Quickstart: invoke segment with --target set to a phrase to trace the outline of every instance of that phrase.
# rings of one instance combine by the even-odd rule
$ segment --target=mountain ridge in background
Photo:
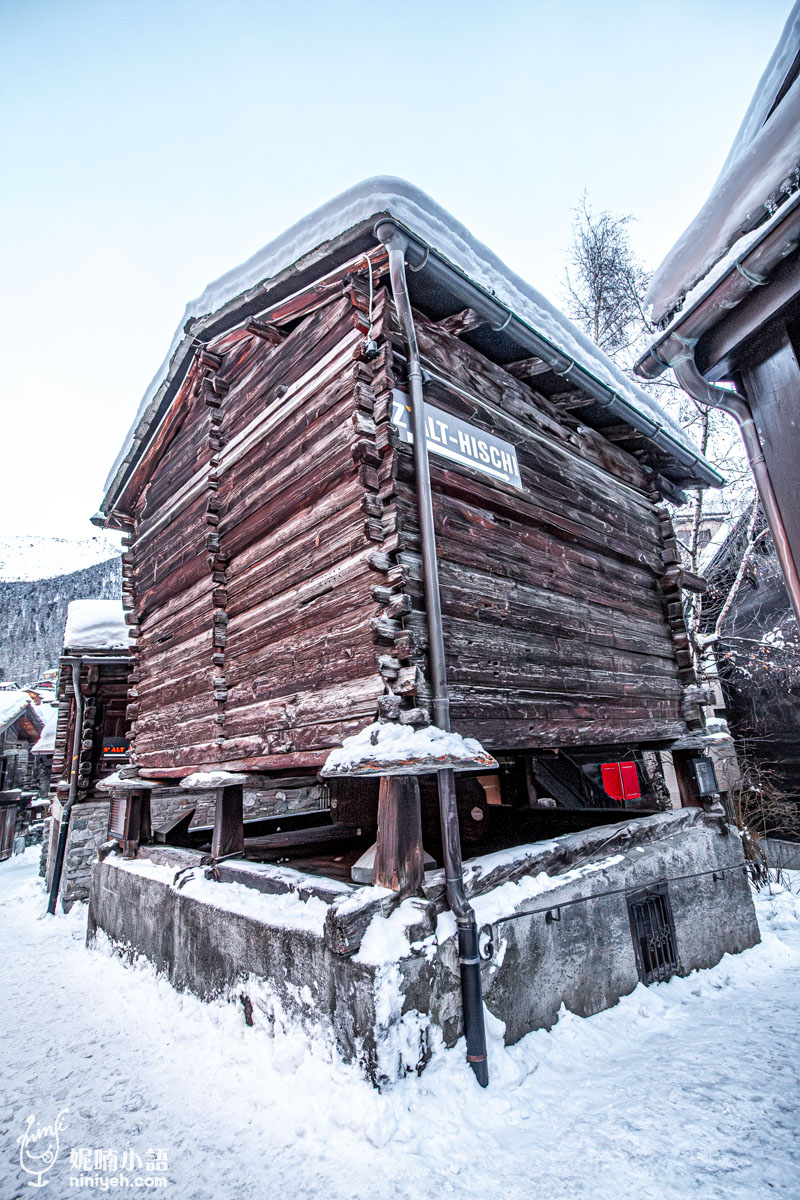
[[[119,546],[107,536],[100,534],[81,539],[72,539],[34,535],[0,535],[0,581],[16,582],[57,577],[73,573],[119,556],[121,552]]]
[[[0,680],[12,680],[24,685],[35,682],[47,668],[56,667],[62,644],[67,607],[72,600],[96,597],[110,599],[121,598],[121,550],[103,535],[76,540],[28,535],[1,535],[0,540]]]

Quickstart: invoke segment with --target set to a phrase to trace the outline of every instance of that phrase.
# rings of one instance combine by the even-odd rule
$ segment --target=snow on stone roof
[[[683,303],[686,296],[746,235],[772,213],[777,205],[800,186],[800,77],[780,96],[800,49],[800,0],[791,11],[777,46],[755,92],[741,126],[706,203],[655,272],[645,299],[655,322],[662,322]]]
[[[144,395],[131,428],[106,482],[106,505],[110,506],[129,463],[133,462],[152,429],[172,371],[183,357],[176,352],[194,336],[186,331],[187,323],[215,314],[253,288],[266,285],[284,271],[356,227],[369,227],[381,216],[391,216],[468,277],[496,297],[542,337],[628,401],[634,409],[662,426],[678,443],[696,455],[698,450],[678,424],[641,388],[632,382],[600,349],[540,293],[509,268],[459,222],[423,192],[402,179],[380,176],[361,182],[309,214],[238,267],[223,275],[187,306],[166,357]]]
[[[54,752],[55,746],[56,731],[58,719],[58,706],[47,706],[50,711],[44,712],[44,705],[37,709],[45,722],[42,732],[38,740],[31,749],[31,753],[38,754],[48,754]]]
[[[111,599],[83,599],[69,602],[64,637],[64,649],[98,650],[117,649],[126,649],[130,646],[129,631],[124,619],[124,612],[120,601]]]

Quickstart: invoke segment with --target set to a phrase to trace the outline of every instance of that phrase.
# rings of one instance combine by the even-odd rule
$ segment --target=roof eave
[[[516,358],[535,355],[552,364],[553,371],[591,397],[600,407],[644,436],[676,463],[677,470],[670,471],[668,465],[661,468],[675,486],[723,487],[725,480],[702,456],[680,442],[665,428],[558,348],[510,308],[388,211],[380,211],[310,252],[276,276],[259,282],[214,312],[186,322],[184,337],[174,351],[167,373],[145,413],[129,448],[106,492],[100,509],[109,523],[131,475],[161,423],[190,366],[197,348],[259,314],[279,301],[305,287],[323,272],[336,269],[361,249],[373,248],[377,243],[373,227],[384,220],[401,228],[417,251],[417,269],[411,273],[412,291],[419,291],[424,278],[445,276],[450,288],[468,306],[485,312],[493,330],[520,344]],[[513,354],[504,361],[513,361]]]
[[[452,263],[396,218],[390,218],[388,222],[400,228],[417,250],[417,263],[411,265],[412,300],[415,281],[428,272],[435,272],[438,267],[461,281],[464,292],[461,298],[466,305],[486,316],[491,328],[510,339],[514,337],[524,351],[515,357],[535,356],[550,364],[554,373],[592,397],[599,406],[636,430],[677,460],[690,475],[688,480],[683,477],[684,486],[693,481],[698,486],[723,486],[726,480],[704,458],[679,442],[662,426],[637,409],[624,397],[562,351],[502,301]]]
[[[766,286],[777,268],[798,252],[800,245],[800,192],[796,192],[776,213],[774,218],[744,249],[735,247],[724,261],[726,265],[712,273],[705,286],[699,284],[689,305],[676,314],[635,365],[635,373],[645,379],[656,379],[667,369],[677,353],[688,344],[694,345],[722,321],[757,288]]]

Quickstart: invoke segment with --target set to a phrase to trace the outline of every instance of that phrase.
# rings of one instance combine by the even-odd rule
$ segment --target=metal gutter
[[[409,262],[409,268],[413,273],[425,274],[442,284],[462,303],[486,318],[486,322],[495,332],[507,331],[531,357],[538,357],[550,367],[552,371],[586,394],[618,420],[631,425],[682,464],[702,486],[723,486],[724,479],[702,456],[679,443],[667,429],[638,409],[622,395],[598,379],[538,333],[510,308],[446,259],[395,218],[389,218],[379,223],[381,227],[390,225],[398,229],[417,253],[417,263]]]
[[[670,364],[681,387],[700,404],[718,409],[733,417],[739,428],[779,561],[796,619],[800,625],[800,578],[786,531],[779,502],[775,493],[752,412],[745,398],[727,389],[708,383],[701,374],[694,360],[694,342],[685,341],[681,351],[673,357]]]
[[[75,725],[73,734],[72,755],[68,798],[61,813],[59,832],[47,910],[50,915],[55,915],[62,873],[71,814],[77,795],[78,763],[82,733],[84,703],[80,682],[82,668],[86,665],[129,665],[131,661],[130,656],[111,655],[107,657],[87,655],[67,655],[60,656],[60,664],[69,664],[72,669],[73,690],[76,702]]]
[[[94,656],[90,655],[72,655],[68,654],[60,656],[60,662],[69,663],[81,662],[86,665],[122,665],[131,663],[131,655],[129,653],[125,655]]]
[[[755,289],[766,284],[771,271],[800,247],[800,191],[777,210],[783,214],[780,221],[763,232],[751,247],[732,263],[728,271],[712,284],[685,313],[677,315],[669,326],[635,365],[636,374],[649,381],[660,376],[680,354],[688,341],[696,342]]]

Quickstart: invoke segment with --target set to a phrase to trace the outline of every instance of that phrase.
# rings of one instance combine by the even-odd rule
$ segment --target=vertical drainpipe
[[[421,365],[405,271],[406,238],[394,224],[387,222],[376,226],[376,234],[388,250],[391,287],[408,352],[408,378],[412,412],[413,448],[421,541],[428,638],[428,649],[434,725],[450,731],[450,718],[437,557],[425,420]],[[467,1058],[481,1087],[489,1083],[483,1009],[477,924],[474,912],[465,894],[454,773],[451,769],[437,772],[447,898],[456,920]]]
[[[57,847],[47,911],[51,916],[55,914],[64,861],[71,811],[77,795],[78,764],[83,720],[83,700],[80,684],[82,658],[72,661],[72,676],[73,688],[76,704],[69,791],[68,798],[61,814]]]

